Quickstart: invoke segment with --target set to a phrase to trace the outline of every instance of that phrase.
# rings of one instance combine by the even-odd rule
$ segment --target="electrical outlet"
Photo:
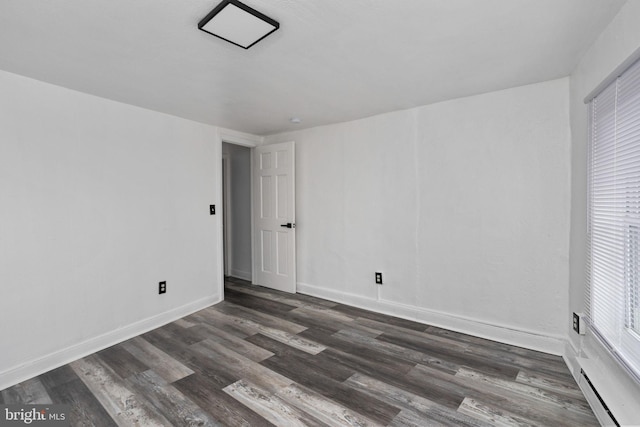
[[[383,284],[382,275],[382,273],[380,272],[376,272],[375,275],[375,283],[380,285]]]
[[[162,294],[166,293],[166,281],[161,281],[160,283],[159,281],[159,286],[158,293],[161,294]]]
[[[575,332],[581,335],[585,335],[585,330],[584,315],[581,313],[575,313],[574,311],[573,316],[573,323],[572,327]]]

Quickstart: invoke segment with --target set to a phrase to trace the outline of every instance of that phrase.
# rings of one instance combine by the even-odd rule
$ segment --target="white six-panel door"
[[[253,280],[258,284],[275,289],[294,293],[296,289],[295,240],[295,163],[294,142],[289,142],[258,147],[254,148],[254,210],[255,268],[256,274]]]

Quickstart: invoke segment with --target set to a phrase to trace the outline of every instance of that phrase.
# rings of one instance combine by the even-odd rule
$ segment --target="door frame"
[[[246,147],[252,149],[251,158],[250,180],[253,182],[253,148],[263,144],[263,137],[258,136],[223,128],[218,128],[215,154],[216,176],[217,183],[215,185],[217,192],[216,204],[222,206],[223,185],[222,158],[223,160],[222,145],[223,142]],[[217,219],[217,254],[216,259],[218,275],[218,283],[217,290],[220,300],[224,300],[224,238],[223,240],[224,225],[221,214]],[[255,256],[253,207],[253,185],[251,185],[251,242],[252,264],[254,263]],[[255,276],[254,268],[252,268],[252,284],[255,284]]]
[[[233,246],[232,223],[230,202],[231,188],[231,184],[230,180],[231,176],[230,163],[230,156],[223,151],[222,156],[222,171],[223,175],[222,182],[222,204],[223,226],[223,240],[224,244],[223,259],[223,271],[225,276],[229,276],[232,268],[233,260]]]

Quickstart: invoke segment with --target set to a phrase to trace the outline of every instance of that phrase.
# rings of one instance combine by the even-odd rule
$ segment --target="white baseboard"
[[[217,303],[222,300],[221,296],[217,295],[200,299],[168,311],[142,320],[118,329],[87,340],[36,359],[28,361],[22,364],[4,371],[0,373],[0,391],[26,380],[111,346],[159,327]]]
[[[580,354],[579,350],[575,347],[574,343],[570,339],[565,342],[565,348],[562,357],[577,383],[580,377],[580,372],[581,368],[578,362],[578,358]]]
[[[523,330],[507,326],[494,324],[478,320],[431,310],[415,306],[403,304],[386,300],[380,300],[349,293],[328,289],[298,282],[297,287],[297,292],[374,311],[385,314],[447,329],[508,344],[556,355],[564,355],[566,338],[561,336],[544,335],[537,332]]]
[[[251,272],[248,272],[235,269],[231,269],[229,273],[230,276],[244,280],[250,281],[252,280],[252,276]]]

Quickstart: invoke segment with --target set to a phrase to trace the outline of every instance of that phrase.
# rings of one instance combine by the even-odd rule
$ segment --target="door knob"
[[[295,228],[295,223],[288,223],[284,224],[281,224],[281,227],[290,228],[288,229]]]

